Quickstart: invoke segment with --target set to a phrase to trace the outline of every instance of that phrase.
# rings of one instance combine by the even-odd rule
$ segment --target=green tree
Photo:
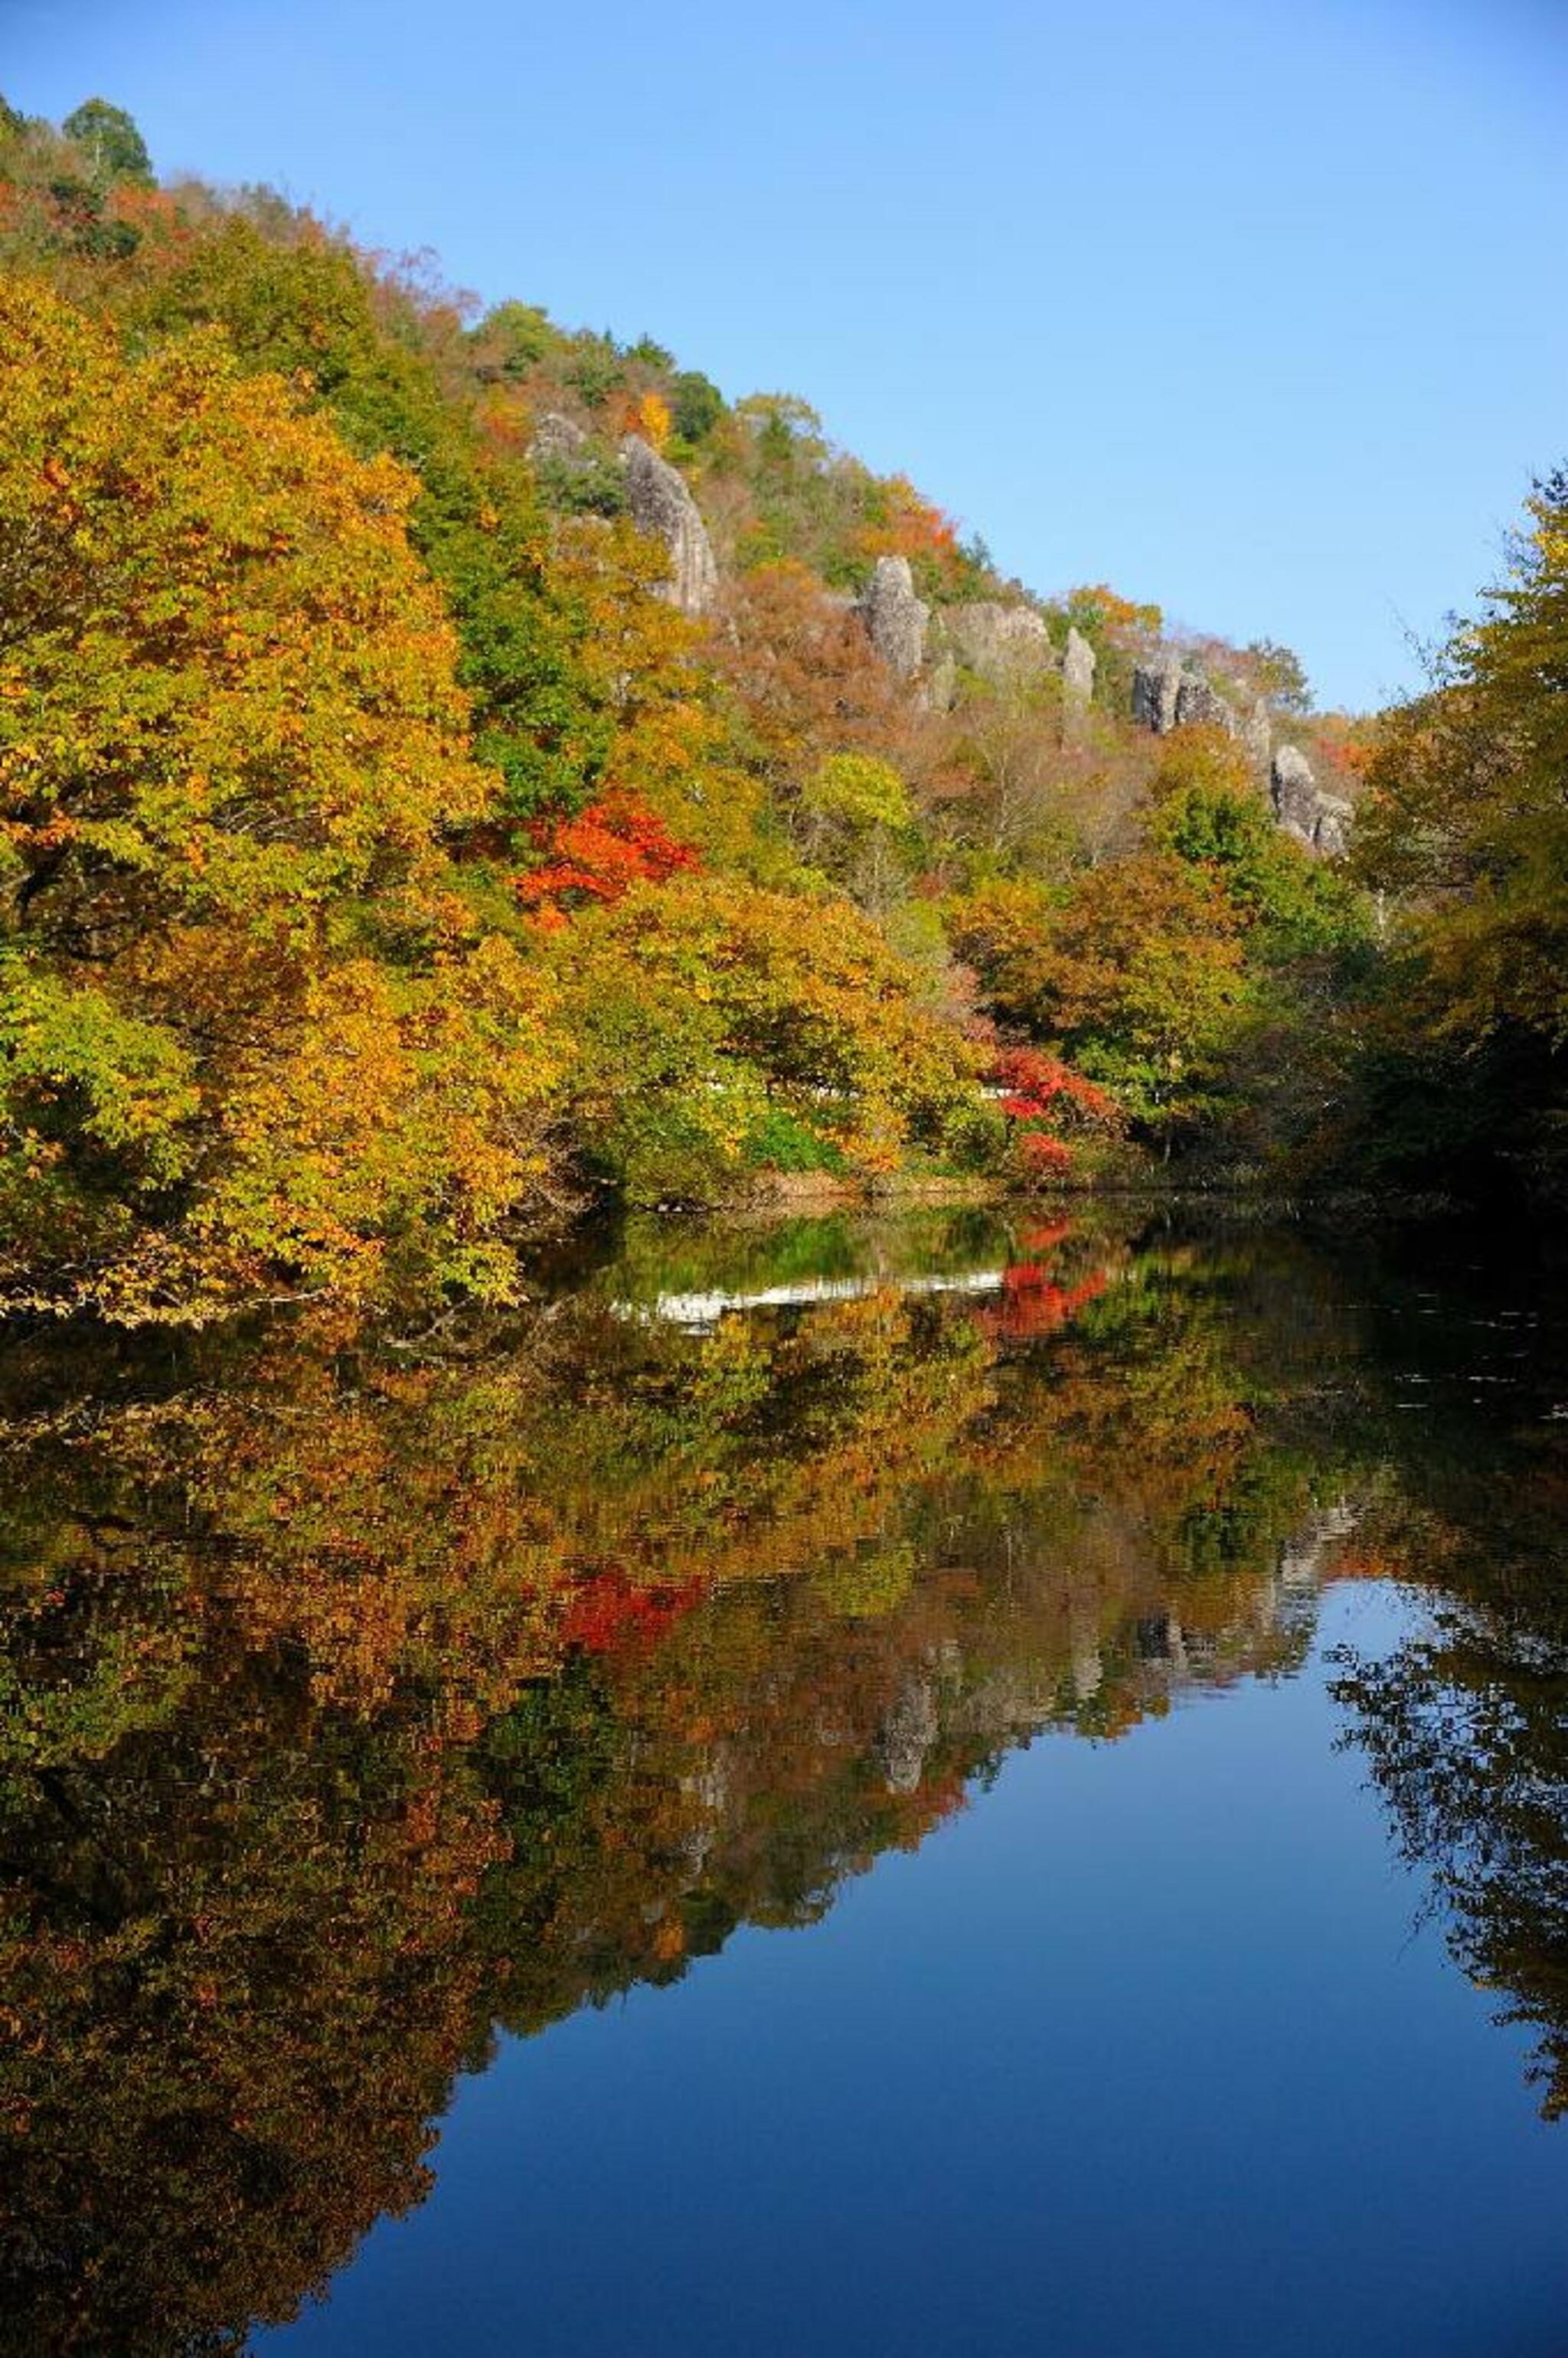
[[[1250,642],[1244,652],[1253,664],[1260,691],[1276,711],[1299,716],[1311,712],[1314,699],[1303,665],[1292,649],[1279,643],[1263,638]]]
[[[702,372],[687,371],[676,375],[671,390],[672,422],[676,434],[692,445],[705,440],[725,413],[725,402],[718,387]]]
[[[1568,1089],[1568,470],[1539,483],[1504,582],[1490,594],[1481,618],[1458,628],[1443,654],[1434,686],[1384,721],[1357,821],[1356,864],[1364,881],[1391,902],[1393,964],[1374,1031],[1373,1120],[1391,1119],[1403,1149],[1430,1165],[1449,1157],[1452,1171],[1514,1167],[1539,1184],[1563,1183]]]
[[[510,299],[492,308],[471,333],[470,343],[477,371],[483,377],[523,378],[561,346],[564,340],[542,308]]]
[[[1338,867],[1314,858],[1278,827],[1239,747],[1222,730],[1188,728],[1167,739],[1152,783],[1147,839],[1152,849],[1170,853],[1216,880],[1246,931],[1250,962],[1276,966],[1307,953],[1351,947],[1365,941],[1368,929],[1364,896]]]
[[[154,177],[147,149],[135,121],[127,112],[96,96],[85,102],[65,118],[61,127],[65,135],[86,153],[94,178],[101,181],[123,179],[151,185]]]
[[[849,752],[829,755],[806,781],[795,807],[795,821],[804,854],[815,865],[845,887],[857,903],[877,916],[885,915],[907,889],[915,836],[914,812],[905,782],[891,764],[866,754]]]

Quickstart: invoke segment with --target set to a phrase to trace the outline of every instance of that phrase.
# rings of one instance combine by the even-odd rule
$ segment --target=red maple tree
[[[546,923],[563,924],[571,907],[617,902],[637,882],[664,882],[678,871],[697,870],[702,863],[695,848],[672,837],[660,816],[626,794],[611,794],[571,816],[537,820],[529,831],[543,858],[542,864],[517,876],[514,884],[524,905]]]

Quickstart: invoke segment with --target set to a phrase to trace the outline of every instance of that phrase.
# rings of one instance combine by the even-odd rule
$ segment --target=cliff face
[[[1273,723],[1266,703],[1260,698],[1244,717],[1199,670],[1187,667],[1177,655],[1163,655],[1135,667],[1130,708],[1133,722],[1158,736],[1188,726],[1220,727],[1244,748],[1256,772],[1267,780],[1271,806],[1280,826],[1306,848],[1325,857],[1338,857],[1347,849],[1354,806],[1323,788],[1306,754],[1293,742],[1274,743]]]
[[[705,614],[711,609],[718,590],[718,570],[709,537],[699,510],[681,474],[640,438],[629,435],[622,445],[630,514],[640,530],[663,544],[670,559],[669,597],[681,611],[694,617]]]
[[[1312,853],[1333,858],[1346,850],[1354,808],[1320,782],[1312,754],[1303,679],[1286,649],[1165,638],[1158,609],[1132,606],[1104,588],[1048,600],[999,577],[980,544],[960,545],[952,524],[900,478],[880,479],[826,440],[806,406],[784,395],[754,397],[728,409],[713,386],[696,406],[656,348],[645,362],[628,355],[620,400],[587,402],[574,354],[544,365],[530,448],[547,504],[623,514],[666,552],[666,597],[694,620],[718,616],[731,644],[744,640],[754,621],[750,585],[776,568],[792,568],[795,602],[816,602],[817,635],[852,621],[883,676],[887,728],[871,743],[859,698],[837,698],[849,738],[904,770],[913,730],[952,723],[941,759],[944,797],[962,797],[976,741],[1005,727],[1024,740],[1023,766],[1057,772],[1064,805],[1081,802],[1082,763],[1093,756],[1135,781],[1151,767],[1145,738],[1196,727],[1222,730],[1237,743],[1280,827]],[[1102,826],[1087,849],[1098,859],[1114,834]],[[1006,759],[1015,775],[1022,757],[1015,742]],[[782,679],[777,648],[762,653]]]
[[[964,679],[982,692],[1025,697],[1042,682],[1052,679],[1068,735],[1077,734],[1095,704],[1099,664],[1095,646],[1073,622],[1059,649],[1041,608],[1025,599],[968,598],[934,605],[920,595],[912,561],[902,554],[878,557],[862,591],[850,604],[876,656],[923,711],[944,715],[956,708]],[[1168,650],[1135,664],[1125,711],[1134,726],[1159,737],[1189,727],[1220,728],[1244,750],[1281,827],[1314,854],[1337,858],[1347,849],[1354,806],[1322,787],[1308,756],[1292,741],[1275,741],[1275,724],[1266,698],[1255,695],[1243,709],[1215,685],[1202,667]],[[630,515],[639,529],[664,545],[670,560],[670,600],[693,618],[709,614],[719,598],[720,577],[713,543],[694,494],[678,469],[634,435],[620,446]],[[587,437],[569,420],[553,415],[542,420],[532,448],[557,467],[587,465]]]
[[[1283,744],[1274,752],[1271,768],[1271,792],[1273,809],[1280,825],[1304,844],[1325,856],[1340,856],[1347,848],[1354,807],[1347,802],[1326,793],[1319,784],[1310,763],[1297,746]]]

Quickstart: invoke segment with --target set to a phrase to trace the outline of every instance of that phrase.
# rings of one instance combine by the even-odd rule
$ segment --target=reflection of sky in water
[[[1384,2353],[1552,2350],[1568,2309],[1568,2149],[1521,2098],[1522,2034],[1500,2032],[1417,1916],[1420,1887],[1397,1871],[1323,1684],[1325,1644],[1386,1651],[1415,1609],[1398,1591],[1354,1584],[1327,1594],[1319,1642],[1301,1677],[1247,1684],[1103,1747],[1052,1734],[1008,1759],[992,1790],[923,1844],[846,1887],[825,1922],[786,1937],[745,1930],[677,1985],[574,2017],[464,2083],[443,2128],[435,2194],[409,2221],[379,2228],[331,2298],[282,2341],[298,2353],[546,2353],[555,2358],[686,2353]]]
[[[1568,1651],[1550,1288],[1530,1273],[1432,1268],[1357,1243],[1186,1228],[1171,1208],[1061,1214],[639,1226],[569,1267],[540,1315],[380,1347],[294,1326],[75,1362],[68,1341],[10,1365],[17,1603],[0,1601],[7,1858],[24,1905],[14,1939],[22,2232],[0,2225],[45,2358],[85,2299],[103,2347],[188,2353],[178,2320],[284,2313],[315,2268],[339,2266],[329,2301],[275,2335],[293,2358],[838,2353],[1545,2353],[1568,2319],[1568,2127],[1545,2128],[1525,2071],[1539,2052],[1568,2093],[1568,1777],[1552,1682]],[[432,2192],[398,2221],[375,2213],[414,2195],[420,2119],[442,2110]],[[448,2083],[495,2021],[512,2026],[490,2068]],[[1517,1994],[1531,2026],[1493,2019]]]

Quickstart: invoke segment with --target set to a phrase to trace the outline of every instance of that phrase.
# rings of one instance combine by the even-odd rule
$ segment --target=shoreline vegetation
[[[301,1296],[392,1313],[517,1298],[527,1257],[590,1210],[991,1200],[1098,1188],[1410,1206],[1562,1200],[1568,994],[1568,478],[1540,484],[1502,583],[1437,658],[1430,689],[1390,714],[1321,714],[1289,649],[1206,639],[1102,584],[1037,596],[903,478],[872,475],[791,395],[730,396],[653,341],[566,329],[524,300],[481,309],[421,269],[373,256],[270,190],[159,183],[131,118],[96,98],[55,127],[0,108],[0,1315],[196,1325]],[[1278,788],[1318,778],[1335,828],[1303,843]]]

